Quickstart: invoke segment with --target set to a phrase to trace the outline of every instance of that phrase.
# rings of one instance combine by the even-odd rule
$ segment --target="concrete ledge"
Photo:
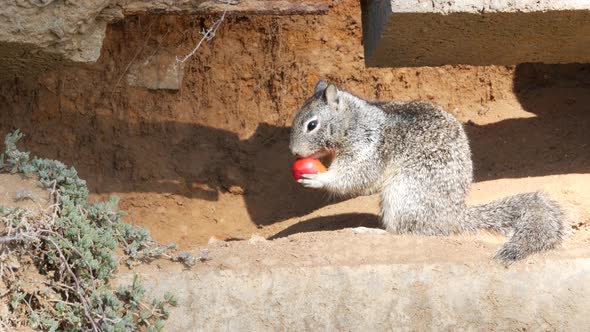
[[[145,284],[153,295],[173,291],[179,300],[179,306],[173,310],[166,331],[285,331],[344,330],[348,331],[425,330],[579,330],[590,326],[590,258],[590,249],[581,247],[558,251],[507,267],[486,259],[481,260],[481,254],[493,254],[492,246],[476,240],[422,239],[372,235],[348,236],[351,243],[350,253],[342,252],[342,258],[357,252],[361,253],[353,259],[332,260],[343,248],[317,252],[327,237],[316,237],[322,244],[299,237],[259,243],[228,243],[225,248],[211,249],[212,260],[188,271],[166,265],[161,269],[145,267],[135,271],[145,279]],[[393,249],[416,242],[398,258],[384,264],[382,256],[364,254],[377,243],[390,243]],[[425,258],[434,247],[447,252],[454,250],[449,259]],[[130,282],[133,274],[125,273],[118,282]],[[469,251],[474,251],[473,257],[466,255],[463,263],[457,258]],[[285,247],[282,258],[275,256],[279,247]],[[375,252],[390,257],[379,247],[375,247]],[[298,243],[299,251],[293,251],[293,242]]]
[[[169,15],[173,14],[178,15],[206,15],[222,13],[225,9],[229,15],[233,14],[244,15],[323,15],[328,13],[328,4],[322,2],[311,0],[238,0],[240,1],[232,0],[160,0],[115,0],[115,5],[122,8],[125,16],[132,15],[143,15],[147,14],[156,15],[162,14]]]
[[[520,1],[474,0],[467,1],[381,0],[362,0],[363,34],[366,65],[370,67],[396,67],[433,66],[453,64],[482,65],[510,65],[527,62],[560,63],[590,62],[590,2],[573,0],[541,1],[526,0]]]

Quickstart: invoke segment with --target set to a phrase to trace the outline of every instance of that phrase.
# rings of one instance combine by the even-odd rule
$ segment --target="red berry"
[[[324,172],[327,170],[326,168],[319,160],[311,158],[304,158],[296,160],[293,164],[292,169],[292,173],[293,177],[296,181],[300,179],[303,174],[314,174]]]

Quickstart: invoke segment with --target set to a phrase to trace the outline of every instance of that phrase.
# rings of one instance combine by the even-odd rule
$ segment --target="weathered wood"
[[[135,0],[122,0],[118,4],[123,10],[124,16],[145,14],[154,15],[195,15],[216,14],[224,12],[227,8],[227,15],[237,14],[244,15],[322,15],[327,13],[328,9],[328,4],[322,1],[310,0],[303,1],[291,0],[230,0],[229,5],[227,0]]]

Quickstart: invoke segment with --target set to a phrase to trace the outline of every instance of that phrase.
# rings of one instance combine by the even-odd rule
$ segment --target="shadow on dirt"
[[[76,167],[94,192],[102,193],[119,192],[147,192],[172,193],[209,201],[216,201],[222,191],[242,196],[252,220],[256,225],[267,225],[290,218],[303,216],[332,202],[322,193],[303,189],[291,179],[290,169],[293,158],[288,150],[289,129],[262,123],[250,138],[242,140],[234,132],[188,123],[169,121],[150,122],[135,118],[121,110],[93,109],[60,98],[58,92],[54,100],[37,106],[33,92],[30,101],[19,109],[6,109],[0,112],[0,135],[4,135],[9,131],[19,127],[27,136],[23,144],[36,155],[61,160]],[[471,140],[477,181],[557,174],[590,172],[590,65],[545,65],[527,64],[516,66],[514,90],[525,109],[535,117],[524,119],[509,119],[483,126],[465,125]],[[358,226],[358,217],[345,215],[305,221],[276,235],[281,236],[308,229],[337,229],[351,225]],[[0,104],[11,105],[16,104],[6,96],[22,93],[5,88],[0,95]]]
[[[476,181],[491,180],[501,178],[516,178],[573,173],[590,173],[590,64],[555,65],[535,64],[523,64],[516,67],[513,90],[524,109],[532,114],[530,118],[509,119],[482,126],[466,125],[472,148]]]
[[[344,214],[314,218],[302,221],[287,228],[270,237],[269,240],[277,239],[299,233],[315,232],[320,231],[331,231],[349,228],[361,227],[374,228],[383,228],[377,215],[362,213],[351,213],[347,214]]]

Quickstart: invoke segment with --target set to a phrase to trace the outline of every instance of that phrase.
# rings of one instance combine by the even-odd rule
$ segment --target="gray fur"
[[[481,205],[466,207],[465,198],[472,182],[473,168],[468,140],[460,121],[437,106],[425,101],[405,102],[369,102],[321,81],[316,86],[314,95],[308,99],[294,118],[291,131],[290,146],[292,153],[301,157],[319,157],[330,154],[335,157],[325,173],[305,175],[300,181],[305,187],[321,189],[341,195],[354,196],[380,193],[382,222],[388,232],[430,235],[448,235],[485,229],[511,236],[509,240],[496,254],[496,258],[505,261],[518,260],[532,253],[550,249],[561,243],[565,233],[563,224],[564,214],[558,204],[540,192],[519,194]],[[307,131],[307,125],[313,119],[319,124],[313,131]]]
[[[326,89],[328,85],[326,81],[322,80],[319,80],[316,84],[315,88],[314,89],[314,93],[320,92]]]

